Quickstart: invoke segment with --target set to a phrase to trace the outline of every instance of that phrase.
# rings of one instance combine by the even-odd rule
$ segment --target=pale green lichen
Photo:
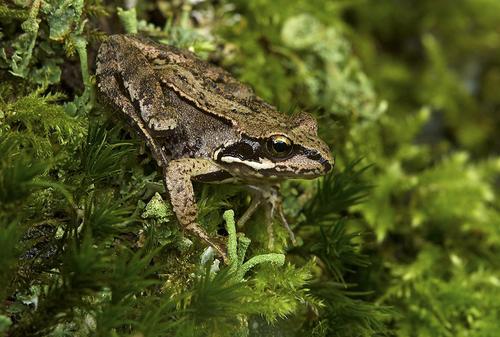
[[[138,24],[136,11],[135,7],[133,8],[127,9],[123,9],[118,7],[117,10],[117,14],[125,31],[130,34],[137,34],[138,30]]]
[[[11,59],[11,73],[12,75],[24,78],[28,75],[29,70],[28,66],[31,60],[37,37],[39,26],[39,20],[38,18],[41,1],[39,0],[35,0],[31,6],[28,19],[21,24],[21,27],[24,33],[20,35],[16,42],[13,46],[15,51]]]
[[[48,20],[50,28],[50,39],[58,41],[63,41],[68,35],[72,34],[76,27],[81,25],[80,19],[82,15],[84,4],[83,0],[58,0],[45,5],[46,11],[50,14]]]
[[[140,216],[144,219],[151,219],[156,220],[160,224],[168,223],[172,214],[169,206],[164,201],[159,193],[155,193],[155,194],[147,204],[144,211]]]
[[[91,81],[90,74],[88,68],[88,64],[87,43],[86,39],[81,36],[81,33],[83,29],[83,24],[80,31],[70,35],[71,41],[74,45],[79,57],[82,77],[84,85],[84,91],[81,96],[75,97],[74,103],[78,111],[82,112],[86,111],[90,111],[94,103],[94,87]]]

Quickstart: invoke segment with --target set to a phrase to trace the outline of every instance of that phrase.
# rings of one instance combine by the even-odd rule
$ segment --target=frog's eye
[[[287,156],[291,153],[292,149],[292,141],[285,136],[281,135],[274,135],[269,138],[267,142],[267,149],[269,153],[275,157],[283,158]]]

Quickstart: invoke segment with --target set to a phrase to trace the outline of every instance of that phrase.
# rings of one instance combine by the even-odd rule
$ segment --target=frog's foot
[[[282,201],[279,192],[279,186],[269,186],[247,186],[251,189],[252,199],[251,204],[238,221],[238,227],[242,228],[255,212],[259,206],[264,205],[269,219],[273,219],[277,216],[280,223],[284,226],[288,233],[293,245],[296,244],[295,236],[289,225],[283,212]],[[273,236],[272,225],[270,221],[268,229],[271,241]],[[272,245],[272,242],[269,244]]]
[[[280,198],[273,203],[270,203],[271,207],[271,218],[273,218],[277,214],[279,220],[283,226],[287,231],[289,235],[290,240],[291,240],[293,245],[296,245],[296,238],[285,217],[282,205],[281,198]]]
[[[200,225],[196,223],[191,224],[186,226],[186,230],[193,234],[212,247],[213,247],[217,254],[222,258],[224,263],[228,264],[229,262],[227,254],[227,245],[222,239],[216,238],[209,236],[206,232]]]
[[[256,211],[261,204],[264,199],[258,194],[254,194],[252,197],[250,205],[240,218],[237,223],[238,228],[242,228],[251,217]]]

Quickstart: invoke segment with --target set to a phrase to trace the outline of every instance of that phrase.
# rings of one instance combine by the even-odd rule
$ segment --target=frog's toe
[[[220,238],[210,238],[208,242],[207,243],[211,245],[215,250],[219,256],[223,259],[224,264],[229,264],[229,259],[227,253],[227,245],[224,239]]]
[[[185,227],[187,230],[195,235],[203,241],[212,247],[213,247],[217,254],[222,258],[224,263],[228,265],[229,261],[227,254],[227,246],[223,238],[212,237],[208,235],[205,231],[198,223],[193,223]]]

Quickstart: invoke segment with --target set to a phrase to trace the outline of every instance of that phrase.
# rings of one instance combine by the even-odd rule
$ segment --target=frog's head
[[[308,114],[301,113],[287,122],[274,127],[268,132],[259,131],[259,138],[249,134],[242,134],[240,140],[217,150],[213,157],[216,162],[234,175],[242,178],[257,179],[271,179],[304,178],[308,179],[322,176],[332,169],[334,162],[329,147],[317,136],[317,124],[314,118]]]

